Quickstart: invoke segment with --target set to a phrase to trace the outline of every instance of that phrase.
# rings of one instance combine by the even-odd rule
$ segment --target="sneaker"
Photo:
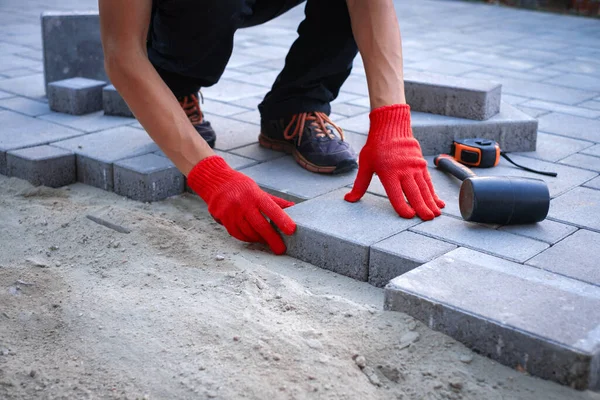
[[[261,132],[259,136],[259,142],[262,147],[291,154],[302,167],[312,172],[327,174],[337,174],[347,172],[357,168],[357,158],[356,154],[349,144],[344,141],[343,130],[331,121],[325,113],[319,112],[308,112],[294,115],[290,118],[275,120],[261,120]],[[339,138],[335,135],[335,131],[339,134]]]
[[[200,107],[200,103],[197,94],[191,94],[177,99],[184,110],[190,121],[200,135],[208,144],[212,148],[214,148],[216,140],[216,134],[211,126],[210,122],[206,121]]]

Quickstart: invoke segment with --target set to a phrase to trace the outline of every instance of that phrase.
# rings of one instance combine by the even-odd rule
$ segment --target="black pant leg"
[[[294,7],[305,0],[154,0],[152,16],[148,39],[148,56],[158,73],[177,97],[195,93],[202,87],[209,87],[217,83],[223,73],[232,53],[234,33],[239,28],[257,25],[272,19]]]
[[[353,61],[357,54],[358,49],[353,36],[349,14],[345,0],[307,0],[304,20],[298,28],[299,37],[292,46],[287,56],[284,68],[276,80],[271,90],[259,106],[262,118],[275,119],[301,112],[316,111],[330,113],[330,102],[336,98],[342,85],[350,74]]]

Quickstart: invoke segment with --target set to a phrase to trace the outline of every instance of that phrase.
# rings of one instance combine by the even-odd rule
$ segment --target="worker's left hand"
[[[419,143],[413,136],[410,124],[410,106],[397,104],[377,108],[370,113],[371,125],[367,141],[359,156],[359,165],[358,174],[352,190],[345,197],[345,201],[356,202],[363,197],[368,188],[374,173],[378,175],[392,205],[398,214],[404,218],[411,218],[417,215],[424,220],[431,220],[441,214],[440,208],[445,207],[444,203],[435,193],[427,167],[427,162],[423,157]]]

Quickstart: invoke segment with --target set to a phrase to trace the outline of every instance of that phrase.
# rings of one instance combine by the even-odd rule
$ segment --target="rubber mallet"
[[[544,220],[548,213],[550,202],[549,190],[545,182],[539,179],[516,177],[478,177],[470,169],[454,160],[450,155],[442,154],[433,159],[436,167],[454,176],[462,181],[459,197],[459,206],[462,217],[467,221],[504,225],[536,223]]]

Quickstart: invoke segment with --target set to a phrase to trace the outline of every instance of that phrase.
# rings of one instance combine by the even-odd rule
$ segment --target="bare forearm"
[[[214,153],[193,127],[171,91],[164,83],[150,63],[144,56],[134,54],[118,56],[117,61],[107,62],[107,69],[110,79],[129,106],[138,120],[152,138],[168,157],[172,160],[179,170],[187,176],[190,170],[202,159],[214,154]]]
[[[353,33],[363,60],[368,84],[371,108],[373,109],[386,105],[405,103],[402,49],[400,31],[392,0],[347,0],[348,9],[351,17]]]
[[[146,51],[146,41],[151,12],[152,0],[99,0],[100,19],[102,42],[105,60],[105,67],[110,79],[143,127],[168,157],[172,160],[179,170],[187,176],[191,169],[202,159],[214,154],[210,148],[193,127],[174,96],[149,61]]]

